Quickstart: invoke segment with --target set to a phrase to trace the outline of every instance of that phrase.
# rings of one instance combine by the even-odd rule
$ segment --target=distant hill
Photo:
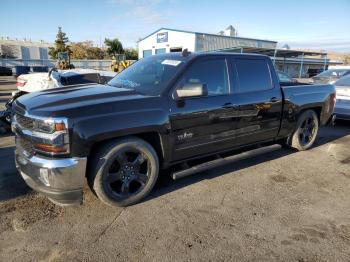
[[[347,65],[350,65],[350,53],[345,53],[335,52],[324,50],[306,49],[299,49],[301,50],[308,51],[312,51],[321,52],[319,51],[326,52],[327,54],[327,58],[331,60],[332,61],[337,61],[342,62]],[[311,58],[313,58],[312,56]]]
[[[344,63],[345,64],[350,65],[350,53],[342,53],[332,52],[328,52],[328,58],[335,61],[340,61]]]

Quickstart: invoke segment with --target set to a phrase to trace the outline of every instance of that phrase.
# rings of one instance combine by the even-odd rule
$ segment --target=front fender
[[[75,122],[72,134],[72,155],[79,156],[87,156],[89,153],[91,148],[94,144],[102,141],[124,136],[132,135],[149,132],[156,132],[162,135],[167,134],[169,127],[168,114],[163,110],[159,108],[157,109],[145,109],[141,111],[140,110],[117,112],[102,115],[98,115],[82,118]]]

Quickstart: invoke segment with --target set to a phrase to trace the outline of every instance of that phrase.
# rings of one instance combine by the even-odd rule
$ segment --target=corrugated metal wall
[[[33,60],[38,59],[48,59],[48,48],[46,47],[29,46],[13,45],[2,45],[4,44],[0,45],[0,51],[3,56],[7,55],[10,57],[14,57],[18,59],[30,60],[33,59]]]
[[[277,43],[262,40],[252,39],[236,38],[221,36],[202,34],[196,34],[196,51],[212,51],[217,50],[234,47],[239,47],[243,46],[246,47],[269,48],[275,48]]]
[[[39,50],[40,55],[39,59],[45,60],[49,59],[48,54],[48,48],[44,48],[40,47]]]

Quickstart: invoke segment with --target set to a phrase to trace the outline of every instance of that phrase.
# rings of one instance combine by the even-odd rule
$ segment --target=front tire
[[[158,157],[153,147],[144,140],[135,137],[131,137],[115,141],[100,148],[94,159],[91,159],[93,164],[92,172],[89,175],[88,179],[90,187],[101,201],[110,206],[127,206],[135,204],[139,202],[147,196],[153,188],[157,180],[159,171],[159,162]]]
[[[297,127],[291,138],[291,147],[299,151],[303,151],[308,149],[312,147],[316,139],[318,133],[319,127],[319,121],[316,113],[312,110],[305,110],[299,117],[297,121]]]

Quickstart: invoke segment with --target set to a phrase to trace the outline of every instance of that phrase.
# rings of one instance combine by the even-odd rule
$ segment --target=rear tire
[[[297,127],[295,131],[289,140],[290,140],[291,147],[299,151],[302,151],[307,150],[312,147],[316,139],[318,133],[319,127],[319,122],[317,114],[312,110],[305,110],[299,117],[297,121]]]
[[[135,137],[131,137],[114,141],[100,148],[94,159],[91,159],[92,165],[91,172],[88,177],[90,187],[100,200],[106,204],[114,207],[119,206],[127,206],[135,204],[139,202],[147,196],[153,188],[157,180],[159,171],[159,162],[158,157],[153,147],[144,140]]]

